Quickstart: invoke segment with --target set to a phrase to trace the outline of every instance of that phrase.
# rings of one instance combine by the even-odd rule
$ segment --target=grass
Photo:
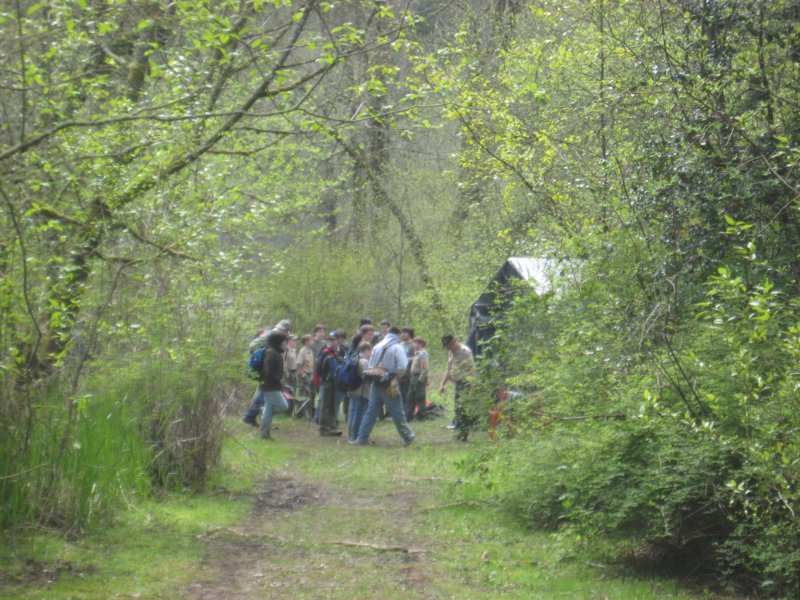
[[[700,598],[670,581],[624,577],[593,555],[593,544],[527,530],[483,502],[471,484],[461,481],[457,466],[469,449],[452,441],[444,418],[414,426],[418,436],[414,445],[404,449],[390,421],[377,424],[374,447],[350,447],[344,439],[320,438],[307,422],[278,419],[274,442],[262,442],[253,430],[232,419],[226,424],[231,433],[224,445],[222,464],[213,475],[205,493],[189,496],[178,494],[141,502],[116,516],[112,527],[72,542],[47,531],[0,540],[0,598],[98,598],[121,597],[156,598],[497,598],[666,598]],[[480,437],[470,444],[490,444]]]

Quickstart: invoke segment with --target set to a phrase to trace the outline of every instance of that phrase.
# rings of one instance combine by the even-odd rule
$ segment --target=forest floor
[[[70,542],[43,533],[12,550],[0,551],[0,598],[185,598],[195,600],[284,599],[376,599],[587,598],[682,598],[717,597],[659,579],[634,577],[621,565],[602,558],[595,545],[578,542],[556,534],[529,531],[481,500],[475,483],[463,480],[457,465],[466,455],[468,446],[454,441],[444,418],[414,425],[417,441],[405,449],[390,420],[377,423],[373,446],[353,447],[343,438],[319,437],[311,423],[280,417],[272,442],[259,439],[256,430],[231,417],[220,469],[216,470],[206,493],[194,496],[176,495],[125,511],[108,531]],[[470,444],[490,444],[481,433]]]

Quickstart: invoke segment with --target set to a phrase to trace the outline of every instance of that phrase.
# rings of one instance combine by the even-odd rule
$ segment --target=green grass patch
[[[229,436],[224,445],[221,464],[210,479],[205,492],[201,494],[170,493],[159,499],[143,499],[114,515],[109,526],[74,541],[67,540],[57,532],[6,531],[0,541],[0,599],[25,598],[37,599],[68,598],[85,599],[118,597],[173,598],[183,595],[189,584],[199,576],[206,547],[204,536],[209,532],[233,526],[241,522],[252,505],[251,490],[271,470],[284,463],[292,453],[291,448],[261,443],[254,438]]]
[[[461,467],[476,448],[504,449],[479,434],[467,445],[454,442],[445,418],[414,425],[418,441],[404,449],[391,421],[379,422],[374,432],[375,446],[352,447],[343,439],[319,437],[313,424],[283,417],[278,419],[273,442],[260,441],[255,430],[229,418],[221,463],[203,494],[176,494],[142,502],[116,516],[113,526],[73,542],[41,532],[3,541],[0,557],[0,598],[191,598],[195,584],[244,597],[290,597],[297,600],[325,597],[330,599],[459,597],[470,598],[693,598],[702,597],[669,581],[628,577],[612,561],[603,540],[581,540],[562,534],[530,530],[487,499],[484,482]]]

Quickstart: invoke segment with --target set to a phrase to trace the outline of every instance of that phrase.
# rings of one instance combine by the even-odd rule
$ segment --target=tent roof
[[[541,294],[550,290],[552,286],[552,280],[553,270],[558,267],[559,262],[549,259],[525,257],[509,257],[504,266],[495,278],[497,280],[508,278],[503,276],[503,271],[510,267],[518,278],[530,283],[537,293]]]

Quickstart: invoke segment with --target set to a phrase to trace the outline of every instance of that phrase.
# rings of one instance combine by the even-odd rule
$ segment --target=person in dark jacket
[[[287,344],[287,334],[277,329],[269,333],[267,340],[267,346],[261,367],[261,379],[259,385],[259,392],[264,398],[264,407],[260,424],[260,435],[262,439],[271,439],[272,418],[275,412],[284,412],[288,410],[288,401],[283,397],[282,385],[284,362],[283,357]]]
[[[327,345],[322,350],[318,359],[315,364],[315,371],[321,383],[319,393],[319,433],[323,436],[339,436],[343,433],[336,425],[336,392],[335,371],[340,362],[338,354],[339,339],[334,331],[327,336]]]

